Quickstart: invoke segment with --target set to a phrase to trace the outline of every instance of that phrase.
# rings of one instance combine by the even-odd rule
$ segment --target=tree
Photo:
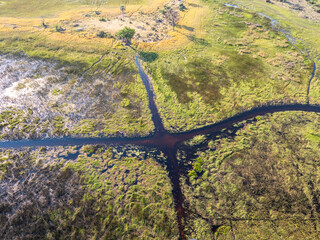
[[[45,29],[49,26],[45,23],[44,18],[44,17],[42,17],[42,25]]]
[[[122,12],[123,15],[124,13],[124,12],[126,9],[125,5],[121,5],[120,8],[120,9]]]
[[[170,8],[166,10],[166,16],[169,20],[173,28],[173,32],[176,25],[177,22],[180,18],[178,11],[175,10],[171,8]]]
[[[67,29],[65,29],[58,25],[55,25],[55,28],[57,32],[63,32]]]
[[[126,45],[131,43],[131,39],[132,39],[135,33],[135,30],[131,28],[127,27],[125,27],[117,33],[116,36],[123,41]]]

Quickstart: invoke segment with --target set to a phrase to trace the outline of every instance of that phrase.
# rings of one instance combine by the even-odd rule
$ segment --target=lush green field
[[[249,10],[241,10],[227,7],[223,5],[223,1],[213,1],[208,3],[211,10],[202,25],[202,34],[195,34],[191,28],[187,37],[192,41],[189,45],[174,51],[160,51],[158,59],[151,63],[146,64],[148,71],[154,81],[158,105],[167,129],[178,131],[208,124],[233,115],[246,109],[270,102],[306,102],[307,89],[312,70],[312,63],[289,44],[284,35],[271,29],[270,21]]]
[[[312,56],[315,57],[319,56],[320,52],[319,42],[320,36],[319,28],[320,24],[308,19],[304,19],[298,16],[298,14],[294,12],[289,9],[280,7],[274,4],[269,4],[262,0],[255,0],[251,1],[243,0],[238,1],[249,7],[249,9],[266,14],[280,21],[282,25],[288,28],[293,34],[296,38],[300,38],[305,42],[306,46],[310,51]]]
[[[310,55],[315,61],[317,63],[318,69],[316,73],[316,77],[313,81],[311,85],[310,92],[310,103],[314,103],[319,104],[319,84],[320,46],[319,42],[320,36],[320,32],[319,30],[320,26],[320,22],[315,22],[309,19],[305,19],[297,16],[297,14],[289,10],[291,9],[282,8],[273,4],[268,4],[261,0],[256,0],[248,2],[243,0],[239,1],[246,5],[251,9],[255,11],[261,12],[279,20],[281,24],[290,30],[297,39],[301,39],[303,43],[302,42],[301,48],[305,48],[310,51]],[[310,1],[310,3],[319,4],[319,1]],[[313,13],[319,15],[320,13]]]
[[[222,225],[215,235],[217,239],[318,239],[320,235],[318,231],[320,224],[319,220],[320,212],[318,208],[319,202],[319,161],[320,155],[319,146],[320,118],[319,114],[293,113],[276,113],[265,117],[259,117],[256,122],[247,125],[236,133],[234,137],[222,137],[209,143],[208,151],[198,153],[198,159],[194,159],[194,168],[189,173],[190,185],[184,184],[184,193],[186,197],[186,205],[194,212],[190,216],[191,220],[187,228],[190,232],[189,238],[202,239],[214,239],[209,224]]]

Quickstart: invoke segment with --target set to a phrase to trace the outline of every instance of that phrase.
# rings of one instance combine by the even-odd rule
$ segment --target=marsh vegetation
[[[66,148],[41,148],[33,150],[29,149],[18,151],[1,151],[0,170],[0,210],[0,238],[5,239],[13,238],[48,239],[83,239],[87,238],[124,239],[150,238],[157,239],[178,239],[178,233],[170,182],[164,169],[155,160],[151,154],[135,148],[126,148],[126,156],[123,156],[123,150],[114,147],[94,146],[84,146],[80,149]],[[73,160],[66,159],[69,152],[79,151],[78,156]]]
[[[208,145],[207,150],[197,153],[192,163],[194,167],[189,169],[189,174],[183,177],[183,192],[186,198],[185,204],[190,208],[190,221],[186,226],[190,237],[201,239],[232,239],[237,238],[244,239],[270,238],[274,239],[283,238],[298,239],[305,238],[316,239],[320,236],[318,230],[319,220],[319,196],[317,186],[319,179],[319,162],[314,160],[319,159],[319,114],[279,113],[263,117],[258,117],[255,122],[245,125],[233,135],[223,134]],[[220,226],[214,236],[211,231],[211,225]]]

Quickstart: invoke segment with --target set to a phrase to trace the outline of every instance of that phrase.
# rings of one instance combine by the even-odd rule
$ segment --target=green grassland
[[[319,30],[320,24],[312,21],[308,19],[303,19],[298,17],[288,9],[278,7],[274,5],[265,4],[263,1],[251,1],[250,6],[258,11],[265,13],[280,20],[281,24],[289,28],[292,33],[298,38],[302,39],[304,41],[304,45],[310,52],[311,57],[314,59],[318,66],[318,69],[316,73],[316,76],[311,85],[310,92],[310,104],[319,104],[319,69],[320,46],[319,43],[320,35]],[[319,1],[310,1],[310,3],[319,4]],[[316,8],[320,9],[319,6]]]
[[[309,100],[310,104],[320,104],[319,99],[320,85],[319,81],[320,77],[319,73],[320,55],[320,43],[319,45],[320,33],[319,29],[320,27],[320,23],[312,21],[312,20],[299,17],[297,14],[289,9],[280,7],[275,4],[269,4],[262,0],[258,0],[248,1],[243,0],[238,2],[243,4],[248,7],[252,11],[260,12],[270,16],[278,20],[281,24],[281,25],[290,30],[294,37],[301,41],[300,46],[301,49],[305,48],[309,50],[311,59],[312,57],[317,65],[317,69],[315,77],[311,84],[310,91],[310,96]],[[307,1],[311,4],[315,6],[315,12],[319,7],[319,1],[315,0],[316,1]],[[316,14],[320,13],[313,13]]]
[[[191,220],[187,230],[194,230],[188,237],[198,239],[251,239],[318,239],[320,235],[318,231],[320,225],[319,218],[319,163],[320,153],[319,149],[320,139],[319,135],[320,131],[319,114],[295,112],[296,113],[279,113],[257,118],[256,122],[246,124],[244,128],[238,131],[234,137],[222,137],[209,143],[209,147],[207,151],[198,154],[198,158],[194,160],[194,168],[189,173],[190,184],[185,183],[183,189],[186,199],[186,205],[190,207],[195,214],[190,216]],[[223,225],[218,230],[214,237],[211,232],[209,224]]]
[[[259,12],[266,14],[279,21],[284,26],[288,28],[293,34],[296,38],[300,38],[305,42],[306,46],[310,51],[312,56],[315,57],[319,56],[320,50],[319,44],[319,40],[320,34],[318,29],[320,24],[308,19],[304,19],[298,16],[298,14],[294,12],[289,9],[280,7],[274,4],[269,4],[262,0],[255,0],[251,1],[241,0],[238,2],[242,3],[250,9]]]
[[[178,239],[178,231],[170,181],[165,171],[152,156],[141,150],[133,148],[126,148],[126,158],[121,149],[111,147],[107,148],[95,146],[83,146],[75,160],[66,160],[65,156],[76,152],[75,148],[42,148],[34,150],[8,151],[1,151],[0,166],[0,183],[2,187],[15,183],[15,189],[7,189],[7,192],[14,192],[16,197],[13,201],[1,193],[0,200],[0,235],[1,239],[12,238],[63,239]]]
[[[198,36],[191,31],[188,36],[192,43],[178,50],[169,52],[161,51],[157,60],[145,65],[153,79],[157,98],[157,102],[166,128],[173,131],[183,130],[205,125],[233,115],[246,109],[270,102],[305,102],[308,84],[312,69],[312,62],[299,53],[295,48],[290,45],[283,34],[271,30],[270,20],[261,17],[250,11],[225,7],[222,1],[213,1],[209,3],[211,11],[203,24],[202,35]]]
[[[85,1],[75,1],[57,0],[51,1],[33,0],[29,1],[25,0],[20,1],[18,0],[2,0],[0,6],[0,16],[21,17],[27,17],[40,16],[54,13],[58,11],[64,10],[81,4],[85,4]]]

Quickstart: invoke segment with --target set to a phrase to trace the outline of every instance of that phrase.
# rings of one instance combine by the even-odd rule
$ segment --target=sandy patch
[[[78,32],[80,35],[90,33],[95,36],[99,31],[104,31],[114,36],[120,30],[127,26],[128,27],[135,29],[136,33],[133,40],[140,42],[157,42],[162,40],[171,38],[170,31],[172,31],[172,27],[164,12],[166,6],[177,10],[181,14],[178,9],[181,2],[173,1],[169,1],[162,5],[152,11],[148,10],[141,6],[142,7],[127,10],[122,14],[118,8],[112,11],[108,10],[99,10],[86,12],[82,12],[82,16],[77,16],[73,18],[59,21],[58,25],[65,29],[65,32],[72,32],[70,33]]]
[[[320,22],[320,13],[317,12],[315,6],[314,6],[310,4],[305,0],[289,0],[282,2],[276,1],[272,1],[273,4],[283,7],[288,8],[292,11],[298,13],[298,16],[302,18],[309,19],[316,22]]]

